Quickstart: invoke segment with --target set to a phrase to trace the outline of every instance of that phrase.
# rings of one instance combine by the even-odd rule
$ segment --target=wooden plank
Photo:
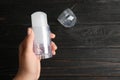
[[[41,77],[40,80],[42,79],[43,80],[119,80],[120,78],[120,77]]]
[[[119,64],[120,60],[119,61],[120,56],[119,53],[120,53],[119,49],[67,49],[69,50],[65,49],[61,49],[60,51],[61,51],[60,53],[58,52],[57,56],[51,60],[46,61],[46,60],[42,62],[43,68],[41,69],[43,69],[42,73],[44,73],[41,75],[46,76],[120,76],[120,70],[119,72],[120,66],[120,62]]]
[[[0,3],[0,50],[1,54],[0,59],[0,76],[2,76],[1,80],[3,77],[8,79],[13,77],[17,71],[18,67],[18,49],[17,49],[19,44],[24,38],[26,34],[26,30],[31,24],[30,16],[32,12],[39,10],[45,11],[48,15],[49,23],[51,25],[51,29],[57,36],[55,40],[53,40],[57,43],[58,47],[57,55],[55,56],[51,59],[42,61],[42,75],[41,79],[46,80],[74,80],[72,79],[79,80],[119,80],[120,78],[120,34],[119,36],[120,30],[120,8],[119,10],[120,5],[120,1],[118,0],[94,0],[96,1],[90,0],[57,0],[49,1],[51,0],[37,1],[32,1],[24,0],[11,1],[5,0]],[[70,7],[76,3],[77,1],[78,5],[74,7],[74,11],[78,19],[77,23],[73,28],[67,29],[62,26],[57,22],[57,18],[61,11],[62,11],[68,7]]]
[[[87,48],[91,47],[95,48],[96,47],[120,47],[120,33],[119,35],[120,31],[120,24],[100,24],[102,25],[98,24],[86,24],[82,25],[76,26],[75,27],[68,29],[65,28],[60,26],[51,26],[51,31],[56,34],[56,36],[55,40],[54,40],[59,47],[69,47],[73,48],[78,47],[80,48],[89,47]],[[0,47],[9,47],[9,48],[13,47],[13,48],[17,47],[22,40],[23,40],[26,35],[27,29],[28,26],[18,25],[1,25],[0,30],[0,35],[1,33],[0,38],[1,38],[0,41],[0,45],[1,43]],[[7,26],[7,30],[6,28]]]
[[[1,7],[0,11],[1,13],[2,20],[1,21],[2,23],[15,24],[29,24],[30,26],[31,19],[30,21],[30,16],[33,12],[41,10],[46,12],[48,15],[49,23],[51,24],[55,24],[59,25],[57,21],[57,18],[60,13],[65,9],[69,7],[69,8],[73,6],[76,2],[76,1],[72,0],[68,0],[63,2],[64,1],[52,1],[52,2],[47,0],[47,1],[45,0],[45,2],[43,1],[37,3],[37,1],[35,4],[33,3],[28,4],[26,3],[27,1],[21,4],[16,2],[12,4],[4,4],[0,5]],[[120,5],[120,1],[117,0],[117,1],[100,2],[99,0],[97,1],[87,0],[83,1],[79,0],[81,1],[77,1],[78,4],[78,5],[73,8],[73,10],[78,18],[78,23],[76,24],[94,24],[111,23],[119,23],[120,19],[120,8],[119,10]],[[4,21],[2,21],[3,19],[4,17]]]
[[[110,76],[116,77],[120,76],[120,49],[86,49],[66,48],[62,48],[58,50],[57,55],[52,58],[47,60],[43,60],[42,63],[42,76],[49,76],[53,77],[54,76],[58,77],[65,76],[63,77],[70,76],[78,76],[76,77],[82,76],[86,77],[88,76],[93,77],[97,77],[97,76],[101,77]],[[18,58],[17,54],[18,52],[13,49],[7,49],[7,50],[3,48],[0,51],[5,53],[0,56],[1,61],[0,62],[1,63],[0,65],[1,73],[5,75],[9,74],[9,75],[13,76],[17,70],[18,66]],[[10,60],[5,60],[5,59],[9,59]]]
[[[61,36],[58,35],[57,43],[61,42],[66,45],[69,44],[67,45],[72,46],[75,45],[73,46],[84,47],[96,47],[94,46],[98,47],[96,46],[103,47],[119,47],[120,39],[119,32],[120,34],[120,29],[119,25],[110,24],[98,25],[94,24],[94,25],[89,24],[91,25],[82,25],[76,26],[72,28],[68,29],[65,29],[63,35]],[[61,34],[59,33],[61,32],[57,33],[57,34]],[[64,34],[64,38],[63,36]]]

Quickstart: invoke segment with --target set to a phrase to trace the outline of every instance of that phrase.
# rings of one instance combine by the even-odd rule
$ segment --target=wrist
[[[38,80],[35,75],[34,77],[34,74],[24,72],[26,71],[21,71],[19,72],[18,72],[16,76],[15,76],[13,80]]]

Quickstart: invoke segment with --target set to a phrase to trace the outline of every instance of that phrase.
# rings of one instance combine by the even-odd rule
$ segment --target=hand
[[[22,42],[19,47],[19,69],[17,74],[14,79],[15,80],[37,80],[39,78],[41,69],[41,63],[40,65],[41,57],[37,55],[35,55],[35,53],[33,51],[33,47],[34,33],[32,29],[30,28],[28,28],[27,36],[26,37]],[[57,47],[54,42],[51,42],[52,52],[54,56],[56,54],[55,49],[56,51]],[[51,32],[51,38],[55,38],[55,34],[52,34]]]

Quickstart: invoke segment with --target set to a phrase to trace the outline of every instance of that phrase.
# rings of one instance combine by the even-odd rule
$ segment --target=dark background
[[[120,80],[120,0],[4,0],[0,1],[0,80],[9,80],[13,78],[13,77],[17,71],[18,67],[18,48],[19,44],[24,38],[26,36],[26,32],[27,28],[31,26],[31,23],[30,16],[33,12],[38,11],[43,11],[47,13],[48,14],[48,18],[49,24],[51,27],[51,31],[57,35],[54,41],[58,46],[57,55],[50,59],[46,60],[42,60],[42,70],[40,79],[43,80]],[[74,4],[75,6],[73,10],[77,17],[77,23],[74,27],[70,28],[64,28],[57,20],[58,15],[65,9],[67,8],[71,8]]]

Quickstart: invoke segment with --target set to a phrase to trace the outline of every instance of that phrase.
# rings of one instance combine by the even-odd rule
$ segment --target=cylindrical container
[[[47,14],[43,12],[39,11],[40,12],[36,12],[31,15],[32,25],[33,31],[35,36],[33,46],[33,50],[35,54],[40,55],[41,55],[41,57],[42,59],[46,59],[52,57],[52,52],[50,43],[51,43],[50,35],[50,31],[49,26],[47,22]]]

